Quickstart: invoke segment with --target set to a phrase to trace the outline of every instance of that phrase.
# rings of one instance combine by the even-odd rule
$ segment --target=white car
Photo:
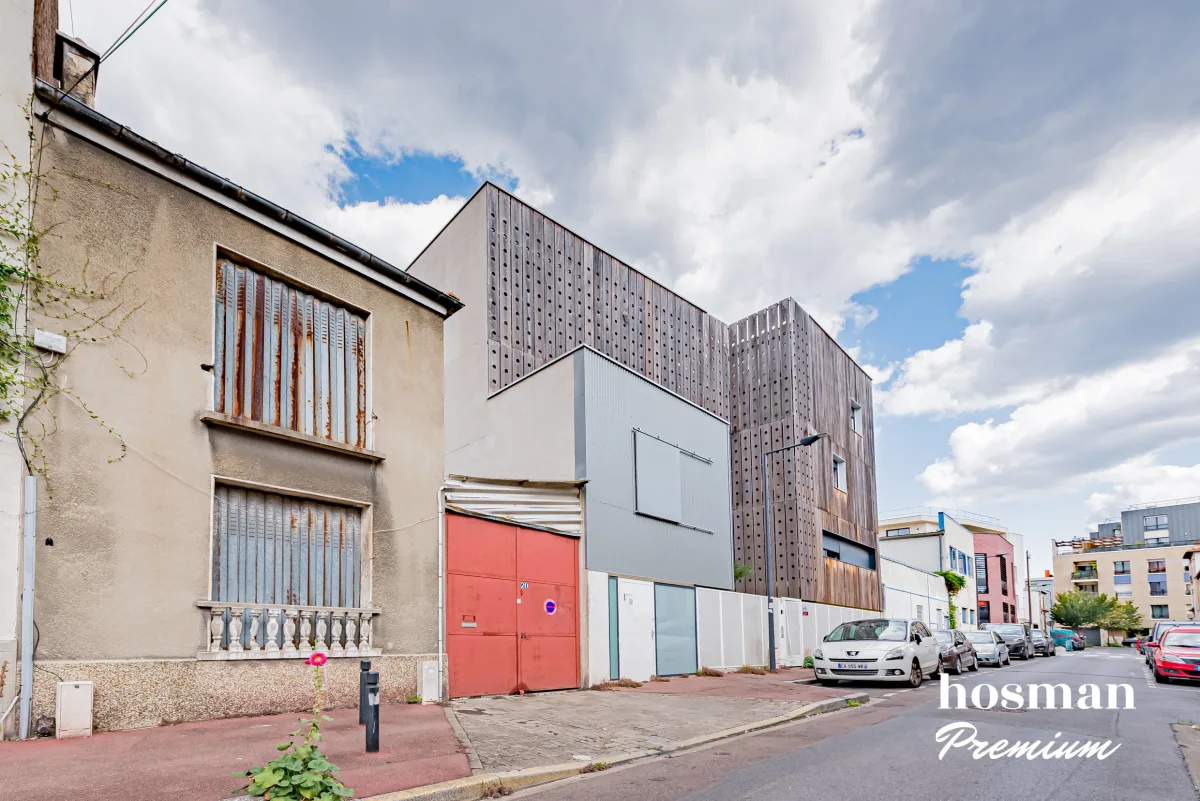
[[[820,647],[812,653],[817,681],[825,685],[842,680],[895,681],[908,683],[913,687],[919,687],[925,678],[937,678],[940,674],[940,647],[931,630],[920,620],[878,618],[847,622],[840,625],[824,638]]]

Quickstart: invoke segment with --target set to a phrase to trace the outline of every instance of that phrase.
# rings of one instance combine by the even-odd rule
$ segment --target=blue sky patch
[[[410,152],[395,158],[365,154],[356,146],[342,159],[355,176],[341,186],[343,206],[363,202],[384,202],[388,199],[410,203],[426,203],[442,195],[468,197],[479,187],[483,179],[468,171],[460,158],[450,155],[439,155],[418,151]],[[514,182],[509,175],[488,175],[494,182],[511,189]]]
[[[858,329],[851,320],[845,335],[846,341],[861,346],[862,361],[873,364],[885,364],[902,360],[919,350],[934,348],[961,335],[968,322],[957,315],[961,304],[962,283],[971,272],[958,260],[938,260],[922,257],[915,261],[911,269],[894,282],[867,290],[852,297],[853,302],[877,309],[877,317]]]

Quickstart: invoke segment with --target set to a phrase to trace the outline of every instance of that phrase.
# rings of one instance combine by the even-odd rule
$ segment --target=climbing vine
[[[0,421],[17,420],[9,435],[15,436],[29,472],[50,479],[42,442],[57,428],[57,419],[50,401],[58,395],[71,401],[117,442],[120,451],[108,461],[118,461],[127,453],[123,437],[59,376],[60,368],[80,346],[120,342],[124,347],[113,351],[119,367],[130,378],[146,368],[141,352],[123,336],[122,328],[141,306],[124,299],[121,290],[132,273],[94,274],[86,259],[75,276],[63,276],[42,266],[42,244],[56,235],[57,222],[40,228],[35,208],[57,202],[59,194],[52,181],[53,170],[42,174],[43,139],[35,131],[30,103],[25,105],[25,115],[28,126],[27,159],[19,158],[6,143],[1,142],[3,162],[0,166]],[[40,327],[66,338],[66,353],[41,352],[35,345],[33,332]],[[140,369],[130,369],[123,360],[129,350],[142,362]],[[103,190],[121,191],[119,187],[100,183]]]
[[[943,578],[947,591],[949,599],[949,627],[953,629],[957,628],[957,614],[958,608],[954,602],[954,599],[957,595],[966,585],[966,578],[960,574],[953,571],[944,570],[934,572]]]

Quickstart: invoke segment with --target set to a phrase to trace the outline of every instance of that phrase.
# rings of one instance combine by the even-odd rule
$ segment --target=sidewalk
[[[647,682],[640,687],[610,691],[570,691],[460,700],[450,705],[477,761],[474,772],[500,772],[561,763],[610,761],[614,757],[653,752],[680,742],[761,721],[791,714],[811,703],[844,697],[853,690],[791,683],[811,676],[812,671],[786,670],[773,675],[728,674],[722,677],[676,677],[666,682]]]
[[[0,785],[3,797],[32,801],[94,801],[100,799],[147,801],[171,798],[208,801],[230,798],[244,782],[230,773],[272,760],[279,754],[274,746],[286,741],[302,714],[229,719],[97,734],[89,738],[0,743]],[[470,776],[470,765],[442,707],[435,705],[386,705],[381,706],[380,753],[364,754],[364,729],[357,724],[357,709],[326,711],[333,721],[323,723],[323,752],[341,768],[341,779],[361,797]]]

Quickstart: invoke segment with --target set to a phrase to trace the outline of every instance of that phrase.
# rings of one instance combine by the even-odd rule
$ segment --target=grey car
[[[1024,660],[1028,660],[1034,656],[1034,647],[1031,628],[1028,624],[1010,623],[988,623],[983,625],[982,629],[994,631],[1003,639],[1009,650],[1010,656]]]
[[[979,664],[1000,667],[1011,663],[1008,647],[1000,635],[993,631],[981,630],[966,633],[966,637],[974,647]]]
[[[965,668],[972,671],[977,671],[979,666],[979,660],[971,643],[962,631],[936,628],[933,632],[939,646],[942,669],[960,676]]]
[[[1047,636],[1041,629],[1033,629],[1031,633],[1033,646],[1035,655],[1039,654],[1045,656],[1050,657],[1056,655],[1056,646],[1052,638]]]

